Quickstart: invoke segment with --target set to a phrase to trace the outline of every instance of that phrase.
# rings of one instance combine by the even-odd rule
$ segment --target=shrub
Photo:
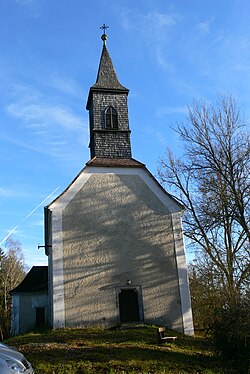
[[[214,320],[207,330],[207,335],[212,339],[216,352],[221,355],[226,359],[230,361],[233,367],[237,367],[239,373],[248,373],[249,361],[249,355],[250,349],[249,345],[250,333],[249,308],[249,303],[245,298],[233,306],[228,304],[219,309],[215,310]]]

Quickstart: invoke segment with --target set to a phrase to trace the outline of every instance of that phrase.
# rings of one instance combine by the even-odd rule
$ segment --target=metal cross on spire
[[[106,35],[106,30],[110,27],[104,23],[104,24],[99,28],[103,30],[105,35]]]
[[[107,38],[108,40],[108,36],[106,34],[106,30],[110,27],[104,23],[100,28],[101,29],[102,29],[104,33],[103,34],[101,37],[101,38],[103,41],[104,46],[106,43]]]

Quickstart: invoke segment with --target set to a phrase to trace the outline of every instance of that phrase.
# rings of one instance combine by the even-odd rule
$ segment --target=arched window
[[[110,129],[118,129],[118,118],[116,110],[111,106],[109,106],[105,111],[105,128]]]

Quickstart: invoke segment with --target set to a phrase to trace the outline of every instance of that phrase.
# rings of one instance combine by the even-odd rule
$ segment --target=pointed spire
[[[104,30],[103,36],[102,34],[101,38],[103,41],[103,48],[99,66],[96,82],[92,87],[93,88],[115,89],[128,91],[128,89],[122,85],[121,85],[119,81],[112,61],[107,48],[106,46],[106,42],[108,38],[106,33],[107,25],[103,24],[100,28]]]

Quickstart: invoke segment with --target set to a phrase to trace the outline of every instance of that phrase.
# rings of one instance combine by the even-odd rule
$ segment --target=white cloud
[[[172,63],[171,64],[167,56],[166,51],[163,47],[159,45],[155,47],[156,60],[158,64],[158,65],[170,73],[173,73],[174,69]]]
[[[56,124],[59,127],[61,127],[75,131],[80,129],[82,127],[82,123],[81,119],[76,116],[70,109],[64,106],[60,105],[52,105],[40,102],[41,103],[35,103],[23,102],[23,100],[20,100],[15,103],[9,104],[7,107],[7,111],[13,116],[22,119],[32,127],[35,128],[41,128],[48,127],[52,123]]]
[[[28,7],[33,10],[38,10],[39,7],[40,9],[41,2],[44,0],[14,0],[16,4],[26,7]]]
[[[156,140],[157,138],[158,143],[165,147],[167,146],[166,134],[161,131],[156,131],[155,134]]]
[[[170,28],[175,26],[180,19],[179,15],[175,13],[162,13],[157,11],[144,14],[138,14],[131,11],[127,9],[123,9],[122,14],[122,24],[125,29],[128,29],[134,32],[143,34],[145,40],[151,43],[152,41],[156,42],[166,40],[166,30]]]
[[[24,6],[32,4],[37,2],[37,0],[15,0],[15,2],[21,5],[26,5]]]
[[[3,198],[20,198],[29,197],[30,195],[31,194],[26,191],[22,191],[19,185],[19,187],[15,189],[7,187],[0,187],[0,197]]]
[[[170,14],[155,12],[151,13],[146,14],[148,15],[142,16],[142,20],[144,23],[146,22],[149,29],[149,31],[151,26],[154,29],[160,29],[166,27],[172,26],[176,24],[177,20],[178,17],[174,14]]]
[[[209,18],[209,19],[202,22],[199,22],[196,27],[197,27],[198,31],[199,31],[203,34],[209,34],[211,31],[211,26],[214,21],[214,18]]]
[[[6,110],[8,114],[15,119],[18,119],[18,125],[21,130],[20,134],[17,139],[16,133],[11,135],[5,134],[2,135],[5,139],[22,147],[42,153],[51,155],[63,159],[68,160],[72,159],[72,150],[87,143],[88,139],[88,123],[84,116],[72,110],[69,106],[59,104],[50,96],[50,100],[39,91],[31,87],[17,86],[11,103],[6,106]]]
[[[67,77],[60,77],[54,74],[52,74],[46,84],[60,92],[65,93],[69,95],[80,98],[79,97],[83,98],[83,90],[81,86],[75,81],[74,80]]]
[[[39,227],[43,227],[44,225],[44,221],[42,218],[41,220],[33,221],[33,225]]]
[[[29,14],[29,16],[34,17],[36,17],[35,18],[40,16],[41,6],[41,4],[43,0],[14,0],[16,4],[20,5],[21,6],[26,8]]]
[[[162,116],[169,114],[187,114],[188,112],[188,110],[186,106],[180,106],[176,107],[164,107],[158,108],[156,112],[157,116],[161,117]]]
[[[168,145],[168,137],[167,137],[165,132],[155,128],[151,126],[147,126],[146,125],[145,130],[151,139],[154,139],[154,143],[161,147],[166,148]]]

